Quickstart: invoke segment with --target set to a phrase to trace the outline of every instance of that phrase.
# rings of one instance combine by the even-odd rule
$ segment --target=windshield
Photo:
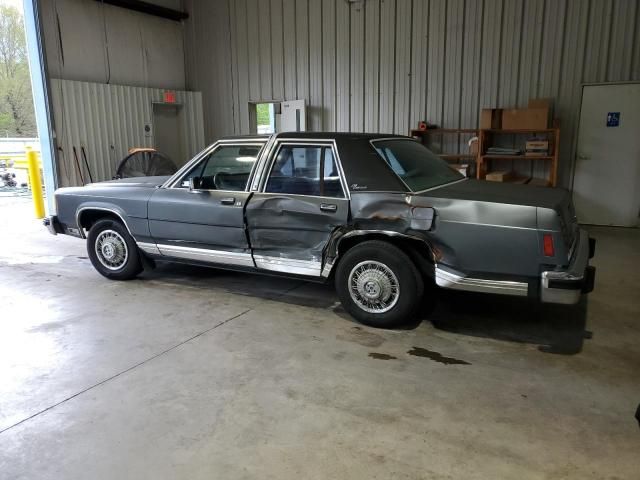
[[[465,178],[463,175],[448,165],[446,161],[434,154],[424,146],[416,141],[405,139],[391,139],[372,142],[374,147],[394,171],[412,191],[421,191]]]

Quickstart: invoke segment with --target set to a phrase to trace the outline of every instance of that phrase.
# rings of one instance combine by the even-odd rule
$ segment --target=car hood
[[[427,197],[466,200],[547,208],[557,210],[561,208],[570,198],[570,194],[566,189],[514,184],[486,181],[481,181],[469,179],[440,187],[417,195]]]
[[[86,187],[106,187],[133,186],[154,188],[163,184],[171,177],[169,176],[151,176],[147,177],[134,177],[86,184]]]

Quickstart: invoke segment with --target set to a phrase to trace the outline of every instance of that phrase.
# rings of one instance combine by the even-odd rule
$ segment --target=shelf
[[[500,183],[521,184],[527,184],[531,179],[531,177],[527,176],[514,176],[516,177],[512,177],[507,180],[501,181],[489,180],[485,179],[485,181],[487,181],[495,183]]]
[[[516,159],[539,160],[537,159],[548,160],[553,159],[553,156],[537,156],[515,155],[481,155],[480,158],[483,159],[508,159],[512,160]]]
[[[553,128],[549,129],[520,129],[516,130],[494,129],[483,129],[484,132],[492,133],[507,134],[520,134],[543,133],[554,133],[558,130]]]
[[[411,136],[423,136],[427,134],[433,133],[438,134],[474,134],[474,135],[478,133],[478,129],[437,129],[415,130],[411,130]]]
[[[468,159],[473,160],[477,158],[477,155],[467,154],[435,154],[442,158],[446,160],[464,159]]]

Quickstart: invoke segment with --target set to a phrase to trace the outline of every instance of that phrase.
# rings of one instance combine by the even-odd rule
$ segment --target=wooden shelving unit
[[[533,162],[541,161],[550,162],[548,178],[544,179],[537,178],[533,178],[525,182],[522,176],[513,178],[509,183],[529,183],[539,185],[546,183],[547,185],[556,187],[557,181],[557,175],[559,148],[559,138],[560,132],[559,128],[550,128],[552,129],[532,130],[507,130],[485,129],[479,130],[479,145],[476,170],[476,178],[484,180],[488,172],[489,164],[496,164],[495,160],[527,160]],[[508,135],[514,136],[514,144],[516,143],[515,136],[521,137],[526,135],[539,137],[544,136],[549,142],[549,155],[541,156],[511,155],[487,154],[487,149],[493,145],[495,137],[499,135],[503,136]],[[522,143],[524,148],[526,137]]]
[[[441,138],[447,135],[456,135],[456,139],[459,146],[462,143],[460,137],[461,135],[472,136],[478,136],[478,129],[447,129],[435,128],[437,129],[417,130],[410,130],[410,136],[417,138],[420,138],[423,144],[428,144],[428,136],[440,136]],[[454,154],[433,152],[449,162],[453,162],[452,166],[457,166],[467,165],[470,170],[477,165],[477,155],[469,153],[461,154]],[[463,163],[464,160],[468,161]]]

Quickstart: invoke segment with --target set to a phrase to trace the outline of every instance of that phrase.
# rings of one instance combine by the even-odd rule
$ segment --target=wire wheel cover
[[[109,270],[119,270],[126,264],[128,257],[128,250],[127,245],[123,237],[117,232],[113,230],[103,230],[97,237],[95,241],[95,253],[100,263]]]
[[[400,288],[398,280],[393,271],[383,263],[371,260],[367,260],[359,263],[351,270],[349,277],[349,292],[352,299],[361,309],[369,313],[384,313],[392,309],[398,301],[400,292]]]

